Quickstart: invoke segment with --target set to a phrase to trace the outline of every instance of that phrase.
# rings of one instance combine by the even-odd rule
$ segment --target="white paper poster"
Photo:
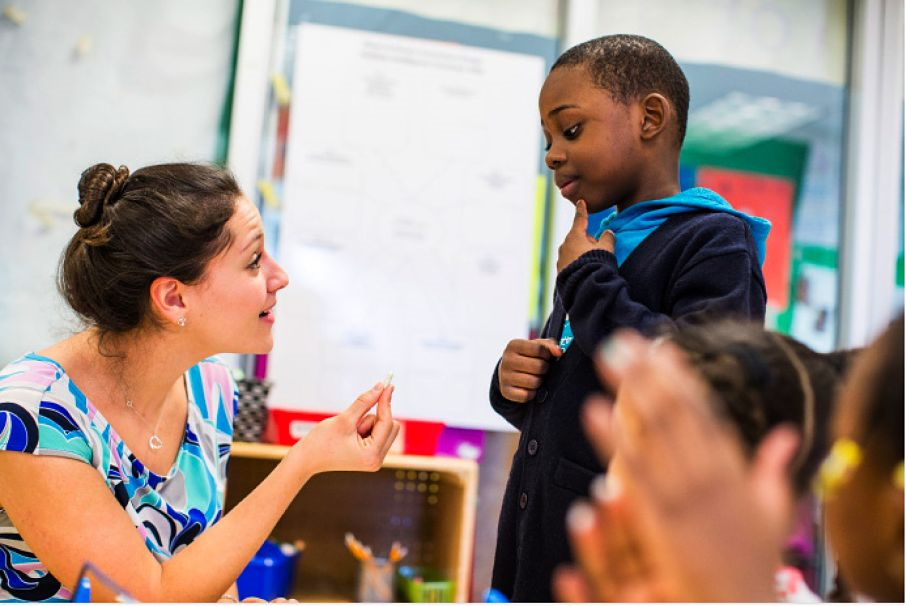
[[[528,334],[534,240],[534,209],[540,153],[537,98],[546,71],[542,57],[307,23],[298,26],[280,241],[277,257],[290,275],[290,285],[279,294],[274,351],[270,357],[268,375],[274,379],[271,406],[336,412],[392,370],[395,374],[394,415],[405,418],[438,420],[454,426],[493,429],[510,427],[489,407],[488,388],[493,369],[508,340]]]

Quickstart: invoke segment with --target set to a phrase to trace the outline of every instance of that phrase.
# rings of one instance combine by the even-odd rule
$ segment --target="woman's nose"
[[[275,292],[287,286],[289,281],[288,275],[280,265],[275,261],[273,261],[273,265],[270,272],[267,282],[268,292]]]

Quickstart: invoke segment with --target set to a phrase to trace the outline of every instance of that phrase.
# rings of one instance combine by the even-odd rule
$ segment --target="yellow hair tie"
[[[861,448],[852,439],[842,438],[835,441],[827,457],[821,465],[818,476],[818,494],[825,498],[839,487],[847,478],[851,471],[855,469],[861,462],[863,457]]]

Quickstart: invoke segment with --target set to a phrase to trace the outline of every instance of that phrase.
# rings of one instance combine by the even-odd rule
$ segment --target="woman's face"
[[[244,196],[237,200],[233,215],[225,226],[231,233],[231,244],[210,262],[201,281],[196,285],[189,287],[191,305],[187,312],[187,326],[204,341],[212,353],[268,353],[273,347],[272,329],[275,319],[276,292],[288,285],[288,276],[265,249],[263,224],[257,208]]]

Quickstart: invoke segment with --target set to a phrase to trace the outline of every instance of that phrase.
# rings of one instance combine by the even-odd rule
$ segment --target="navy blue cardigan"
[[[575,339],[564,355],[552,364],[534,399],[526,403],[511,402],[501,395],[496,369],[491,382],[490,399],[493,408],[522,433],[513,461],[499,521],[492,585],[514,601],[552,601],[551,580],[554,567],[571,559],[564,519],[571,503],[580,496],[587,496],[590,481],[604,470],[581,430],[579,411],[588,394],[601,391],[591,359],[601,340],[618,327],[630,327],[650,335],[666,324],[702,321],[727,316],[764,321],[766,290],[750,227],[741,219],[726,213],[696,212],[673,216],[640,243],[618,270],[615,255],[605,251],[590,251],[563,269],[557,277],[553,309],[540,336],[559,339],[566,312],[569,316]]]

